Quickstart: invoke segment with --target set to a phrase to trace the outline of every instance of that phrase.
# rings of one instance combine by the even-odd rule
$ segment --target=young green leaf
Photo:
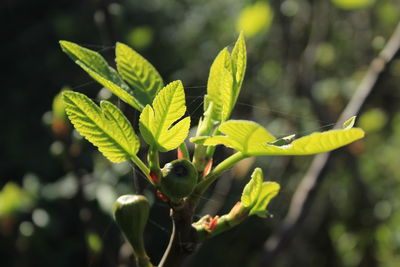
[[[141,111],[144,106],[134,97],[134,93],[113,68],[109,66],[103,57],[98,53],[89,49],[82,47],[77,44],[71,42],[65,41],[60,41],[61,48],[66,54],[72,58],[72,60],[88,73],[92,78],[108,89],[124,101],[133,107]]]
[[[139,140],[133,130],[131,125],[125,116],[115,105],[107,101],[102,101],[101,108],[90,99],[83,94],[71,91],[65,91],[63,94],[67,114],[69,118],[74,125],[78,132],[94,145],[98,147],[99,151],[112,162],[122,162],[135,156],[139,148]]]
[[[151,104],[155,96],[163,87],[163,81],[160,75],[150,62],[149,62],[139,54],[127,45],[120,43],[116,43],[116,62],[118,71],[124,80],[136,90],[133,90],[133,94],[138,101],[144,106],[148,104]]]
[[[355,124],[356,116],[353,116],[347,120],[343,123],[343,127],[344,129],[348,129],[353,128],[354,124]]]
[[[278,194],[280,189],[280,185],[278,183],[274,182],[264,182],[261,187],[258,198],[256,203],[252,208],[249,213],[249,215],[256,215],[260,217],[266,217],[267,213],[267,207],[271,200]]]
[[[144,140],[150,145],[156,147],[158,151],[165,152],[174,149],[180,145],[187,137],[190,125],[190,117],[186,117],[174,125],[172,124],[174,123],[183,116],[186,111],[184,88],[181,81],[176,81],[167,85],[158,93],[153,102],[152,107],[148,105],[145,107],[140,116],[139,127]]]
[[[220,122],[226,119],[225,117],[230,113],[229,107],[231,103],[230,99],[234,98],[233,97],[233,81],[232,66],[231,57],[227,48],[225,48],[218,54],[213,63],[210,69],[209,77],[207,87],[207,94],[206,99],[208,104],[211,100],[213,104],[213,111],[211,115],[212,119],[218,122]],[[208,108],[208,105],[205,106],[205,112]]]
[[[260,168],[256,168],[252,174],[251,176],[251,180],[247,183],[243,190],[241,198],[241,202],[243,206],[250,209],[251,208],[256,204],[259,194],[260,193],[263,181],[263,174],[261,169]]]
[[[209,77],[207,87],[207,95],[205,99],[205,106],[204,111],[207,111],[208,107],[207,103],[213,102],[212,119],[219,123],[228,119],[236,103],[244,77],[246,65],[246,48],[243,34],[241,33],[232,51],[232,56],[226,47],[216,57],[210,69]]]
[[[244,189],[242,194],[241,201],[242,205],[249,211],[249,215],[257,215],[261,217],[265,217],[266,213],[266,209],[271,199],[277,195],[280,189],[279,183],[271,182],[263,182],[263,174],[261,168],[256,168],[251,175],[251,179]]]
[[[288,144],[277,144],[276,140],[266,129],[254,122],[248,121],[239,121],[231,120],[224,123],[219,127],[219,131],[227,135],[209,137],[206,139],[202,138],[198,141],[207,146],[214,146],[220,144],[233,148],[241,152],[246,156],[269,155],[308,155],[330,151],[346,145],[354,141],[364,137],[364,131],[359,128],[349,128],[337,130],[332,130],[324,132],[316,132],[304,137],[298,139]]]
[[[238,39],[235,44],[234,48],[233,48],[231,57],[232,59],[232,67],[234,80],[233,93],[232,103],[232,107],[235,105],[241,88],[245,73],[246,67],[247,57],[246,50],[246,46],[243,32],[241,32]]]

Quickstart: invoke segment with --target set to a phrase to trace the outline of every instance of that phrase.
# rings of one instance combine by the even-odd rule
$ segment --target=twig
[[[294,237],[297,229],[307,214],[312,204],[317,191],[323,179],[322,172],[326,166],[329,159],[330,153],[326,153],[315,156],[309,168],[294,195],[291,202],[288,213],[276,235],[271,236],[264,244],[265,253],[262,258],[260,266],[266,266],[271,263],[273,259],[279,252],[284,245]],[[358,113],[364,103],[374,87],[380,75],[383,71],[388,63],[392,60],[398,51],[400,46],[400,22],[386,45],[379,55],[370,63],[368,70],[349,102],[339,117],[334,128],[340,128],[343,122],[348,118]]]

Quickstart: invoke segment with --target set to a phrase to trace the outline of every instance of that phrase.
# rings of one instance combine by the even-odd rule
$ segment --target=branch
[[[274,258],[285,244],[293,238],[298,228],[310,209],[318,189],[323,179],[322,172],[326,166],[331,153],[325,153],[315,156],[309,168],[294,195],[291,202],[288,213],[276,235],[271,236],[264,244],[264,249],[265,253],[262,258],[260,267],[271,263]],[[383,71],[388,63],[392,60],[398,51],[400,46],[400,22],[396,28],[385,47],[380,53],[370,64],[366,74],[356,90],[356,91],[343,111],[340,115],[334,127],[335,128],[340,128],[346,119],[358,113],[374,87],[380,75]]]

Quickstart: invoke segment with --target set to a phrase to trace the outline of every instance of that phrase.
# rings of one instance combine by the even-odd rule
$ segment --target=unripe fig
[[[189,195],[193,190],[197,182],[198,174],[196,169],[192,163],[186,159],[178,159],[166,164],[162,170],[162,176],[160,185],[161,187],[161,192],[167,196],[172,202],[179,202],[179,200]]]
[[[123,195],[118,198],[114,203],[113,212],[114,218],[116,222],[130,243],[133,249],[133,253],[138,261],[148,261],[147,255],[145,251],[143,239],[143,233],[148,219],[149,213],[149,203],[146,197],[141,195]]]

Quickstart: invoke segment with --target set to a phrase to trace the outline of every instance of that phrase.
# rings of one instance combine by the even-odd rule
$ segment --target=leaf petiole
[[[131,159],[134,164],[143,172],[148,180],[153,184],[153,183],[150,178],[150,171],[149,169],[143,161],[136,155],[132,155],[130,159]]]
[[[196,187],[194,191],[196,194],[200,194],[204,193],[211,184],[224,172],[230,168],[239,161],[247,157],[247,156],[240,152],[237,152],[227,158],[216,166]]]

